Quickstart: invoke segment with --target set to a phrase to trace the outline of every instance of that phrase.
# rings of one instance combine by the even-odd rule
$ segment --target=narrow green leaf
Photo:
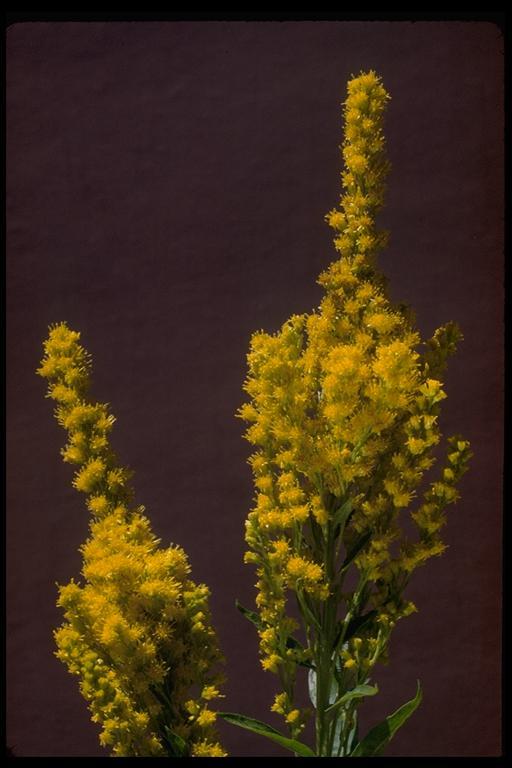
[[[334,711],[355,698],[362,698],[368,696],[372,696],[378,693],[378,688],[373,686],[362,684],[348,691],[326,710],[326,712]]]
[[[318,548],[322,548],[324,541],[324,536],[322,527],[318,523],[311,511],[309,514],[309,523],[310,527],[314,540],[315,544]]]
[[[312,611],[308,603],[308,599],[307,594],[301,591],[297,588],[296,594],[299,605],[302,612],[306,617],[308,621],[311,625],[316,627],[321,632],[321,627],[319,622]]]
[[[259,615],[255,612],[242,606],[237,598],[235,601],[236,608],[240,611],[240,613],[244,616],[259,629],[263,629],[263,623]]]
[[[285,736],[270,726],[255,719],[232,713],[228,713],[218,712],[218,716],[222,717],[225,721],[263,736],[279,744],[285,748],[298,755],[305,757],[314,757],[315,754],[310,747],[298,741]]]
[[[311,669],[308,674],[308,690],[311,703],[316,709],[316,698],[317,682],[316,684],[317,679],[316,670]]]
[[[356,709],[353,714],[353,726],[348,735],[346,746],[346,754],[350,755],[351,750],[354,743],[357,743],[358,737],[358,713]],[[338,743],[337,748],[340,747]]]
[[[345,571],[352,562],[366,545],[370,539],[372,535],[372,531],[367,531],[359,537],[354,544],[352,548],[348,551],[344,561],[341,568],[341,572]]]
[[[371,622],[376,615],[377,615],[378,611],[374,609],[360,616],[356,616],[349,621],[345,635],[344,642],[346,642],[359,632]]]
[[[344,643],[351,639],[356,634],[370,623],[377,614],[377,610],[371,610],[365,614],[353,617],[348,624],[343,639]],[[341,621],[338,624],[338,629],[333,646],[336,649],[341,639],[341,635],[343,631],[344,623],[345,622]]]
[[[339,524],[342,528],[353,509],[353,502],[351,498],[334,512],[333,517],[333,522],[335,526]]]
[[[169,726],[164,726],[165,736],[165,740],[170,749],[172,756],[178,757],[182,757],[186,756],[187,752],[187,745],[183,738],[169,729]]]
[[[316,670],[313,666],[308,673],[308,686],[309,696],[312,704],[316,709],[317,703],[317,677]],[[336,698],[337,690],[337,682],[334,676],[331,680],[329,695],[329,704],[333,704]],[[339,664],[337,660],[336,665],[339,669]]]
[[[417,708],[421,702],[422,698],[421,682],[417,681],[417,691],[415,697],[403,705],[379,724],[369,731],[367,735],[360,741],[352,752],[350,756],[354,757],[369,756],[377,756],[381,755],[383,750],[399,728],[404,724]]]

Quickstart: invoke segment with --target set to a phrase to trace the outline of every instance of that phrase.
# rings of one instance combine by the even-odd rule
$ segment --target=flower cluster
[[[86,495],[87,507],[91,513],[90,536],[81,549],[83,556],[83,585],[73,581],[59,589],[58,605],[64,609],[65,622],[55,633],[58,657],[80,680],[80,691],[89,704],[93,721],[101,724],[100,742],[118,756],[161,756],[179,754],[224,756],[215,731],[215,714],[208,703],[220,695],[217,688],[221,680],[218,670],[220,656],[210,618],[207,586],[195,584],[190,578],[187,557],[180,547],[161,548],[142,507],[134,507],[129,469],[119,466],[108,439],[114,420],[106,405],[92,402],[88,397],[91,363],[88,355],[79,342],[80,334],[63,323],[51,328],[39,374],[49,380],[48,396],[57,403],[56,416],[69,435],[63,454],[64,460],[77,466],[73,486]]]
[[[259,331],[252,336],[245,389],[250,399],[238,413],[249,424],[245,437],[256,448],[250,459],[256,487],[255,503],[246,524],[247,560],[257,566],[262,666],[279,674],[284,691],[273,708],[290,718],[295,667],[313,657],[319,675],[322,663],[341,664],[344,676],[358,673],[354,683],[367,681],[371,666],[384,657],[387,640],[395,621],[415,609],[402,595],[413,569],[445,549],[440,536],[446,506],[457,499],[456,484],[467,467],[469,444],[459,437],[449,439],[447,464],[414,505],[425,473],[434,463],[433,451],[441,438],[438,421],[440,405],[445,395],[441,378],[446,361],[461,336],[454,322],[443,326],[423,346],[408,309],[389,300],[385,280],[376,267],[375,254],[386,241],[386,234],[377,230],[374,216],[383,202],[386,163],[382,119],[388,96],[379,78],[372,71],[350,80],[344,108],[345,134],[342,150],[344,161],[340,206],[325,217],[335,232],[334,244],[339,256],[318,279],[326,292],[317,311],[291,317],[275,335]],[[301,648],[291,635],[297,625],[286,606],[290,593],[295,593],[308,636],[307,647]],[[409,541],[399,521],[403,510],[409,510],[419,533]],[[349,567],[355,568],[359,578],[356,590],[343,592],[343,579]],[[339,620],[338,605],[345,605],[345,619]],[[342,691],[347,685],[333,666]]]

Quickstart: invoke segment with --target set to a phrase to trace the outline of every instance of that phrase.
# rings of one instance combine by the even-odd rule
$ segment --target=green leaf
[[[183,738],[169,729],[169,726],[164,726],[165,735],[164,739],[169,747],[173,757],[182,757],[187,756],[187,745]]]
[[[357,556],[366,545],[370,539],[372,535],[372,531],[371,530],[364,533],[357,539],[352,548],[348,551],[344,561],[341,567],[341,572],[345,571],[351,563]]]
[[[374,609],[361,616],[356,616],[349,621],[345,635],[344,640],[346,642],[361,630],[369,623],[371,622],[378,612],[378,611]]]
[[[373,609],[365,614],[353,617],[348,624],[342,641],[345,643],[361,630],[369,623],[371,622],[378,612],[377,610]],[[336,649],[340,641],[342,632],[343,632],[344,622],[340,621],[338,624],[338,629],[333,647]]]
[[[264,629],[263,623],[260,617],[257,613],[242,606],[238,599],[236,599],[235,602],[236,607],[240,612],[244,616],[259,629]]]
[[[316,682],[317,680],[316,670],[311,669],[308,674],[308,690],[311,703],[316,709],[316,694],[317,686]]]
[[[342,528],[345,523],[353,509],[353,502],[351,498],[342,505],[338,509],[334,511],[333,518],[333,522],[335,526],[339,524]]]
[[[355,698],[362,698],[368,696],[372,696],[378,693],[378,687],[371,686],[364,684],[362,684],[348,691],[326,710],[326,712],[334,711]]]
[[[404,724],[417,708],[421,702],[422,698],[421,682],[417,681],[417,691],[415,697],[403,705],[379,724],[369,731],[367,735],[360,741],[350,755],[351,757],[372,756],[377,756],[381,755],[383,750],[399,728]]]
[[[346,745],[346,754],[350,755],[350,752],[354,743],[357,743],[358,737],[358,714],[356,709],[353,714],[353,725],[348,735]],[[337,751],[339,747],[339,741],[336,747]]]
[[[317,677],[315,668],[312,666],[308,674],[308,689],[311,702],[316,709],[317,705]],[[329,695],[329,705],[335,702],[337,691],[337,682],[334,676],[331,680]],[[336,665],[339,671],[342,668],[338,659]]]
[[[298,741],[285,736],[270,726],[255,719],[233,713],[229,713],[217,712],[218,716],[222,717],[227,722],[263,736],[269,739],[300,756],[307,757],[314,757],[315,753],[306,745]]]

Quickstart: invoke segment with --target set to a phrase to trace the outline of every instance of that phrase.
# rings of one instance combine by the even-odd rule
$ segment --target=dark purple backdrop
[[[500,574],[502,442],[502,166],[503,162],[502,41],[498,27],[485,23],[191,22],[183,23],[45,23],[15,25],[8,30],[8,256],[7,267],[8,353],[8,518],[8,740],[20,756],[104,755],[75,681],[53,656],[52,630],[60,620],[54,585],[80,573],[79,547],[88,532],[82,497],[71,489],[72,470],[58,456],[65,437],[54,421],[43,381],[35,375],[48,324],[62,319],[81,332],[94,360],[94,396],[110,403],[118,420],[113,438],[120,457],[134,469],[137,492],[163,542],[179,542],[191,557],[194,578],[211,585],[213,612],[227,660],[226,708],[280,724],[269,711],[276,679],[259,668],[256,634],[233,607],[235,598],[253,604],[253,568],[242,565],[244,520],[253,496],[242,424],[232,416],[241,401],[248,338],[255,329],[275,330],[290,314],[312,310],[322,294],[314,279],[335,255],[323,215],[338,202],[341,125],[340,105],[349,75],[374,67],[392,96],[386,126],[392,170],[382,224],[391,230],[391,245],[380,259],[395,298],[413,304],[423,336],[451,318],[460,322],[466,339],[450,365],[442,427],[447,434],[461,432],[472,441],[475,457],[462,485],[462,501],[450,510],[446,534],[450,550],[416,574],[410,592],[420,611],[397,626],[389,665],[376,673],[381,693],[362,708],[368,727],[414,694],[417,677],[423,682],[425,702],[388,749],[394,755],[497,755],[500,750]],[[278,755],[280,748],[236,729],[221,726],[226,746],[233,755]]]

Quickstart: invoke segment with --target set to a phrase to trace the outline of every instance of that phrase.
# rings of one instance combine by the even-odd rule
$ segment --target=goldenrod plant
[[[79,342],[80,334],[62,323],[51,328],[45,347],[45,356],[37,373],[49,380],[48,396],[56,402],[56,418],[68,434],[68,441],[62,452],[64,460],[78,466],[72,485],[85,495],[91,518],[89,538],[81,548],[83,558],[82,583],[72,581],[59,589],[58,605],[64,610],[65,622],[55,633],[58,657],[80,681],[80,690],[89,705],[93,721],[101,725],[100,742],[117,756],[225,756],[215,730],[216,714],[209,704],[218,697],[220,655],[208,608],[209,588],[191,581],[188,559],[180,546],[160,547],[142,507],[134,506],[129,470],[120,466],[108,440],[114,421],[106,404],[94,402],[89,395],[91,360]]]
[[[390,638],[397,621],[417,610],[406,591],[414,570],[447,548],[441,537],[446,507],[458,499],[457,483],[465,471],[471,454],[468,441],[459,436],[448,437],[442,469],[433,469],[441,437],[438,420],[444,393],[442,377],[448,357],[462,337],[456,324],[450,321],[422,343],[409,308],[391,302],[384,277],[377,268],[376,254],[386,243],[386,234],[377,228],[375,218],[383,202],[387,163],[382,122],[388,96],[379,77],[372,71],[350,79],[344,109],[342,192],[339,206],[325,217],[335,232],[336,259],[318,278],[325,295],[312,313],[292,316],[276,333],[255,332],[251,340],[245,389],[249,398],[237,414],[249,425],[245,436],[255,449],[250,458],[256,488],[254,504],[246,522],[247,562],[257,567],[256,611],[237,605],[259,632],[262,668],[276,674],[281,685],[271,709],[285,718],[285,733],[252,718],[211,709],[211,702],[220,696],[219,651],[208,608],[208,588],[191,581],[186,554],[178,547],[161,548],[142,507],[134,507],[129,470],[119,465],[108,441],[114,420],[107,406],[89,399],[90,358],[66,323],[51,327],[39,373],[49,380],[48,396],[57,402],[56,417],[70,435],[62,457],[78,466],[73,485],[86,495],[91,518],[90,536],[83,548],[83,579],[60,588],[58,604],[64,609],[65,623],[56,631],[57,655],[80,680],[80,689],[101,729],[100,742],[120,756],[225,756],[215,730],[216,716],[275,741],[298,756],[380,756],[391,738],[419,706],[422,694],[419,682],[415,696],[363,736],[359,733],[358,709],[367,697],[376,695],[375,666],[387,661]],[[307,674],[310,706],[297,695],[298,674]],[[304,743],[304,730],[309,717],[314,716],[314,744]]]
[[[405,591],[415,569],[447,548],[441,537],[445,507],[458,499],[457,482],[468,466],[469,443],[458,435],[447,439],[446,460],[436,476],[426,477],[441,437],[438,420],[444,393],[442,376],[446,361],[462,337],[454,322],[441,327],[423,344],[408,308],[392,303],[374,257],[387,238],[376,226],[375,215],[383,203],[385,177],[388,171],[382,122],[388,96],[379,77],[372,71],[350,79],[344,107],[343,169],[341,203],[325,217],[335,233],[336,260],[318,277],[325,294],[317,310],[289,318],[276,333],[257,332],[252,336],[245,389],[250,399],[238,413],[249,425],[245,436],[255,450],[250,459],[256,488],[255,502],[246,522],[247,562],[257,566],[257,612],[239,607],[258,627],[262,667],[278,676],[281,688],[271,709],[283,716],[291,736],[287,737],[249,718],[226,714],[226,719],[279,741],[297,754],[327,756],[380,755],[391,737],[421,702],[420,683],[414,698],[363,737],[358,734],[358,707],[378,690],[373,680],[376,664],[387,660],[390,637],[397,621],[417,610]],[[304,707],[296,698],[296,679],[301,669],[308,674],[311,708]],[[298,741],[312,708],[314,714],[315,744],[311,747]],[[403,523],[407,516],[415,524],[415,536],[405,534]]]

